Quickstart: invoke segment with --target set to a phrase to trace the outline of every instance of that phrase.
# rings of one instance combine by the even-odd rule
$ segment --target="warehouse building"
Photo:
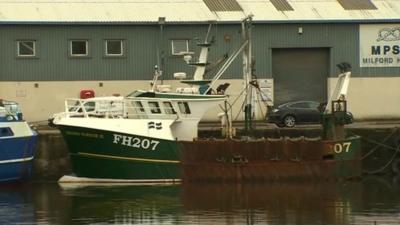
[[[185,72],[190,76],[194,70],[185,63],[184,56],[190,55],[195,60],[200,49],[196,44],[204,39],[209,24],[212,23],[211,35],[214,39],[209,58],[211,65],[233,52],[240,44],[240,21],[249,14],[253,15],[252,43],[255,62],[255,74],[260,81],[270,103],[276,105],[287,101],[300,100],[326,101],[339,71],[335,65],[344,61],[352,64],[352,76],[348,98],[348,104],[356,119],[387,119],[400,118],[400,1],[396,0],[178,0],[56,0],[52,1],[38,0],[0,0],[0,96],[20,103],[28,121],[44,121],[53,113],[63,110],[65,97],[78,97],[81,90],[94,89],[97,96],[116,94],[125,95],[136,89],[149,89],[149,84],[153,77],[155,64],[163,70],[162,82],[176,87],[178,83],[173,77],[174,72]],[[243,87],[242,79],[242,62],[239,57],[223,75],[221,83],[228,81],[231,85],[227,91],[233,100]],[[215,119],[215,112],[207,113],[207,119]]]

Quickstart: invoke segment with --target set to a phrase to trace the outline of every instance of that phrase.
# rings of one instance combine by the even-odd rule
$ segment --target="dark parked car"
[[[316,123],[316,124],[321,122],[321,114],[324,110],[326,106],[326,103],[321,103],[313,101],[297,101],[295,102],[291,102],[280,105],[277,107],[272,108],[268,111],[267,118],[268,122],[273,123],[280,127],[293,127],[297,124],[304,123]],[[345,122],[346,120],[346,124],[353,123],[353,115],[349,112],[347,112]]]

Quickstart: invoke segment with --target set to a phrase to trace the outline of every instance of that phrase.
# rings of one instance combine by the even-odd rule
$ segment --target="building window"
[[[183,40],[171,40],[172,51],[172,55],[182,55],[186,53],[189,53],[189,40],[185,40],[181,39]]]
[[[36,45],[36,41],[31,41],[25,40],[27,41],[18,41],[17,44],[17,48],[18,56],[21,57],[32,57],[36,56],[36,48],[35,50]]]
[[[106,40],[105,43],[105,52],[106,56],[123,56],[123,41],[121,40]]]
[[[74,41],[70,41],[70,50],[71,56],[88,56],[88,41],[86,40],[72,40]]]
[[[179,111],[183,114],[190,114],[191,112],[189,106],[190,105],[186,102],[178,102]]]

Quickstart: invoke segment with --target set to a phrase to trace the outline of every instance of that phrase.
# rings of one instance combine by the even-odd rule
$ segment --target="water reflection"
[[[220,219],[221,224],[232,224],[232,222],[243,224],[256,224],[262,222],[268,222],[268,224],[348,224],[348,215],[353,207],[353,202],[357,202],[361,197],[361,183],[277,183],[275,184],[261,185],[225,186],[216,186],[184,187],[183,205],[190,210],[218,211],[225,215],[226,220]],[[201,220],[207,220],[207,215],[204,215]]]
[[[23,185],[17,184],[8,184],[0,186],[0,224],[21,224],[27,222],[25,221],[34,222],[35,220],[35,214],[32,202],[32,197],[28,187]]]
[[[315,183],[284,183],[236,185],[232,184],[201,184],[162,186],[81,186],[72,185],[60,186],[54,183],[35,183],[22,187],[0,188],[0,224],[273,224],[285,225],[295,224],[399,224],[400,218],[400,187],[396,180],[391,178],[387,179],[374,177],[368,177],[359,182]]]
[[[104,222],[118,224],[127,224],[131,223],[152,224],[150,223],[159,224],[175,221],[176,214],[182,211],[179,199],[180,186],[148,186],[97,186],[77,187],[63,186],[61,192],[63,196],[69,196],[70,202],[69,204],[71,220],[77,222],[89,223]]]

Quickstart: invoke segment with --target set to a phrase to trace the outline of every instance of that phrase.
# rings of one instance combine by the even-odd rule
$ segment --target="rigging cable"
[[[233,107],[236,103],[239,98],[240,97],[241,97],[246,89],[247,89],[248,85],[248,83],[244,89],[243,87],[243,89],[237,96],[232,103],[229,103],[230,108],[227,110],[230,110],[231,112],[232,115],[232,110]],[[235,118],[235,119],[232,118],[234,117],[230,117],[233,119],[232,121],[236,121],[240,113],[244,106],[244,102],[243,100],[242,106],[241,106],[239,111]],[[221,109],[222,111],[223,109],[223,108],[220,104],[219,106]]]
[[[245,103],[247,102],[243,101],[239,111],[238,112],[236,116],[233,121],[236,121],[242,111],[244,111]]]

